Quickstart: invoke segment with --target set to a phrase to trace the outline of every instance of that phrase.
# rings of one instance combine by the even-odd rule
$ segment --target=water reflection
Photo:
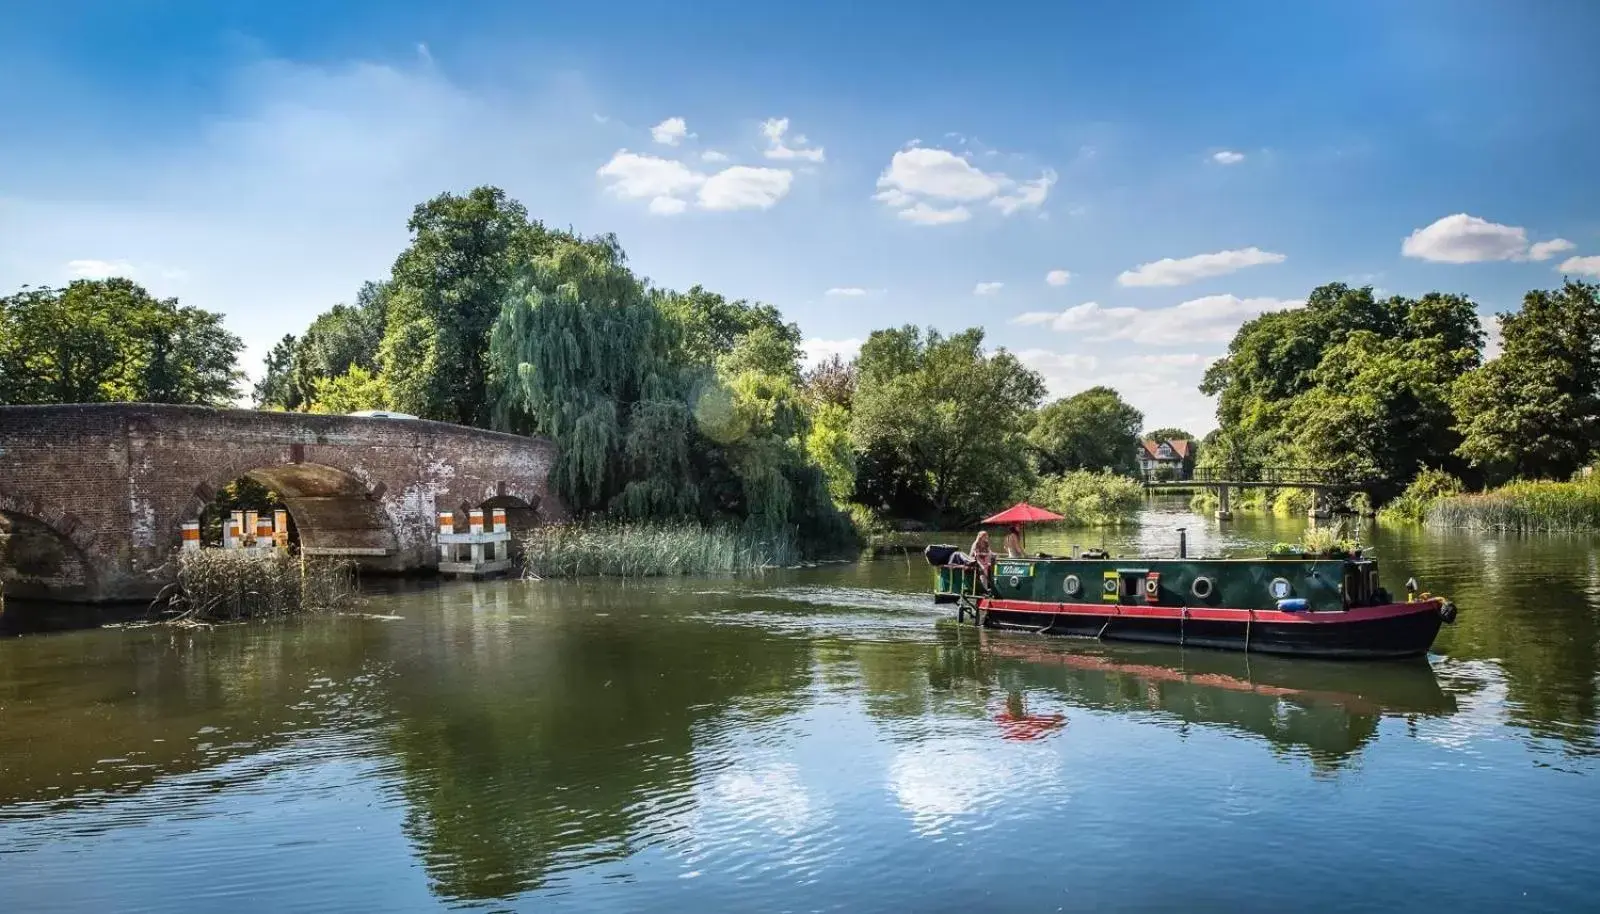
[[[1383,874],[1387,840],[1453,848],[1439,857],[1441,905],[1494,896],[1477,828],[1496,822],[1496,845],[1522,843],[1518,872],[1566,901],[1600,891],[1600,876],[1572,858],[1600,834],[1574,816],[1595,776],[1600,566],[1586,540],[1511,540],[1376,529],[1363,534],[1392,580],[1413,574],[1464,608],[1426,663],[1344,664],[983,632],[955,625],[927,597],[927,567],[896,559],[729,581],[606,582],[405,587],[373,598],[364,615],[187,631],[151,629],[64,632],[0,639],[0,897],[53,900],[62,909],[212,910],[242,896],[284,902],[276,909],[418,908],[432,901],[536,910],[559,899],[610,909],[925,909],[946,902],[976,909],[1037,907],[1066,881],[1104,887],[1099,906],[1180,900],[1209,878],[1204,855],[1171,855],[1173,842],[1227,843],[1263,867],[1258,908],[1295,907],[1302,884],[1354,906],[1342,867]],[[1107,538],[1112,550],[1157,547],[1182,525],[1198,551],[1294,538],[1298,519],[1244,519],[1227,528],[1175,510]],[[1036,867],[972,852],[995,837],[1036,850]],[[171,886],[192,884],[196,859],[226,874],[180,898]],[[1327,868],[1283,846],[1326,848]]]

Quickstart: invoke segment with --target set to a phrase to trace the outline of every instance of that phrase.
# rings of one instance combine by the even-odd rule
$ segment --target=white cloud
[[[651,213],[661,215],[673,215],[681,213],[687,208],[687,202],[680,198],[664,196],[659,196],[651,199],[648,209]]]
[[[1146,428],[1168,426],[1185,428],[1196,434],[1203,434],[1216,426],[1214,401],[1200,392],[1198,387],[1206,369],[1221,353],[1193,351],[1180,353],[1116,355],[1103,358],[1090,354],[1030,348],[1014,353],[1024,364],[1043,375],[1051,397],[1064,397],[1101,385],[1112,387],[1128,402],[1144,414]]]
[[[1251,266],[1282,263],[1286,255],[1263,251],[1253,246],[1249,248],[1197,255],[1179,259],[1167,258],[1144,264],[1118,275],[1118,284],[1125,286],[1171,286],[1180,285],[1206,278],[1225,275]]]
[[[707,150],[701,153],[702,161],[715,164],[728,162],[730,157],[721,152],[714,150]]]
[[[1236,151],[1224,150],[1213,154],[1210,159],[1216,163],[1223,165],[1231,165],[1240,163],[1245,159],[1245,155]]]
[[[796,134],[792,137],[793,146],[786,144],[785,136],[789,128],[789,118],[770,118],[762,124],[762,131],[768,142],[768,147],[765,152],[766,157],[779,160],[804,160],[819,163],[825,161],[825,152],[823,147],[810,147],[807,139],[804,135]]]
[[[922,225],[936,225],[956,223],[968,220],[972,215],[964,205],[945,209],[934,207],[920,200],[908,208],[900,210],[897,214],[898,218]]]
[[[789,192],[794,173],[785,169],[740,166],[732,166],[708,177],[699,189],[698,202],[702,209],[721,211],[745,209],[769,209]]]
[[[1562,272],[1596,277],[1600,277],[1600,256],[1585,256],[1581,257],[1571,257],[1561,263],[1558,268]]]
[[[1528,253],[1528,259],[1534,261],[1545,261],[1551,259],[1557,254],[1574,249],[1577,245],[1561,237],[1549,241],[1533,243],[1530,247]]]
[[[1048,285],[1058,287],[1067,285],[1071,278],[1072,274],[1066,270],[1058,269],[1049,271],[1046,275],[1045,280]]]
[[[794,173],[784,169],[733,166],[709,175],[695,171],[680,162],[653,156],[632,153],[624,149],[619,151],[596,173],[609,182],[608,191],[623,199],[651,199],[649,211],[658,214],[676,214],[686,210],[690,193],[695,191],[698,208],[715,211],[771,208],[789,192]]]
[[[634,154],[624,149],[619,151],[597,171],[598,176],[611,180],[608,190],[615,195],[624,199],[638,198],[675,197],[692,190],[704,183],[707,178],[679,162],[649,155]]]
[[[1019,183],[1013,192],[996,196],[988,202],[999,209],[1003,214],[1008,216],[1020,210],[1037,208],[1044,202],[1050,189],[1058,180],[1055,171],[1047,169],[1039,179]]]
[[[1561,238],[1529,244],[1525,227],[1494,223],[1465,213],[1457,213],[1439,219],[1427,226],[1413,231],[1402,243],[1402,255],[1428,261],[1454,264],[1499,261],[1549,260],[1558,253],[1574,248],[1573,243]]]
[[[811,367],[836,355],[847,361],[854,359],[859,352],[863,341],[857,338],[834,340],[811,338],[802,342],[802,362],[805,367]]]
[[[656,143],[669,146],[678,146],[685,138],[697,136],[689,133],[684,118],[680,117],[670,117],[651,128],[652,137]]]
[[[1264,313],[1301,307],[1304,301],[1263,297],[1242,299],[1232,295],[1210,295],[1165,308],[1105,307],[1091,300],[1059,312],[1026,312],[1012,319],[1013,323],[1025,325],[1047,325],[1056,331],[1072,332],[1088,340],[1132,340],[1155,345],[1177,345],[1228,342],[1242,323]]]
[[[125,260],[110,261],[94,259],[76,259],[68,262],[67,267],[73,278],[97,280],[113,277],[133,278],[137,272],[133,264]]]
[[[870,294],[867,289],[859,287],[834,287],[828,289],[824,294],[831,297],[862,297]]]
[[[1057,180],[1055,172],[1047,170],[1037,179],[1019,182],[1001,173],[989,173],[973,165],[965,157],[943,149],[913,146],[895,152],[888,167],[879,177],[875,199],[898,211],[899,217],[919,224],[934,225],[965,221],[972,214],[963,204],[985,201],[1007,216],[1026,209],[1035,209],[1042,205]]]
[[[1005,283],[998,281],[978,282],[973,291],[975,295],[984,296],[992,295],[998,293],[1003,287]]]

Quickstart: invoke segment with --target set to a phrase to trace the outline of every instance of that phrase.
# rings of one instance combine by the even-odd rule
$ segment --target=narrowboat
[[[1113,558],[1095,549],[1067,558],[1043,555],[996,560],[986,572],[951,546],[928,546],[923,553],[936,570],[934,602],[957,605],[957,618],[984,626],[1108,640],[1161,643],[1279,655],[1348,659],[1403,658],[1426,654],[1443,623],[1454,622],[1457,608],[1447,598],[1417,591],[1415,581],[1408,581],[1405,599],[1397,599],[1380,585],[1378,563],[1358,551],[1337,555],[1298,554],[1257,558]]]

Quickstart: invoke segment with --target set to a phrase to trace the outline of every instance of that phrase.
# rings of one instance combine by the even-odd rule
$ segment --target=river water
[[[1600,893],[1600,543],[1586,539],[1518,539],[1388,530],[1365,533],[1392,589],[1412,575],[1462,608],[1425,663],[1340,664],[973,632],[930,603],[930,571],[916,556],[777,573],[755,580],[444,584],[373,596],[359,615],[182,631],[160,628],[53,631],[0,639],[0,911],[407,911],[457,907],[520,911],[1021,911],[1025,910],[1386,911],[1596,910]],[[1140,528],[1105,538],[1115,553],[1140,546],[1170,554],[1184,525],[1194,553],[1234,552],[1296,537],[1302,521],[1242,517],[1225,528],[1176,508],[1148,512]],[[1099,533],[1029,543],[1032,549],[1099,544]]]

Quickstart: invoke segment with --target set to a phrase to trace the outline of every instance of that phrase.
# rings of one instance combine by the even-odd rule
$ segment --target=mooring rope
[[[1247,620],[1247,631],[1245,645],[1245,653],[1248,654],[1250,650],[1252,626],[1253,624],[1254,610],[1249,608]]]

